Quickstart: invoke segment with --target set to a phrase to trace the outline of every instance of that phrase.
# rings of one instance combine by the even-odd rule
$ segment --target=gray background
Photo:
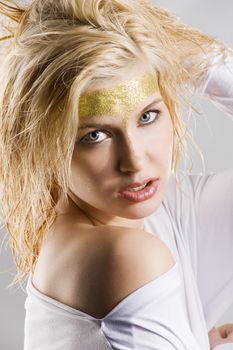
[[[197,99],[206,114],[205,118],[199,118],[195,128],[194,135],[203,152],[206,163],[206,171],[220,171],[232,168],[233,132],[233,125],[230,117],[219,111],[209,102],[205,100]],[[23,349],[23,342],[24,320],[25,315],[24,304],[26,296],[22,290],[14,288],[8,290],[7,286],[12,280],[15,272],[10,246],[2,249],[0,255],[0,350],[14,350]],[[174,12],[186,22],[198,28],[223,40],[233,47],[233,29],[232,24],[233,0],[225,0],[221,1],[213,0],[161,0],[153,2]],[[233,324],[233,305],[217,324],[218,325],[229,322]],[[194,173],[202,171],[201,167],[200,159],[196,156],[193,171]],[[3,229],[0,233],[1,240],[6,235]]]

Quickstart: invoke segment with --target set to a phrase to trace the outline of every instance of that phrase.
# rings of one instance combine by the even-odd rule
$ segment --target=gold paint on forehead
[[[158,83],[156,75],[151,73],[147,73],[140,79],[133,79],[112,89],[107,89],[107,88],[82,94],[79,100],[79,118],[81,119],[86,117],[90,117],[94,116],[99,117],[108,115],[113,116],[120,116],[127,119],[127,114],[135,109],[137,105],[150,95],[159,90]]]

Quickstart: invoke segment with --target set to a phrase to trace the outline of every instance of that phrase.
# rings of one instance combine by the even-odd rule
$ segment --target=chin
[[[142,219],[147,217],[154,213],[159,207],[161,203],[162,202],[160,198],[152,198],[148,200],[138,203],[133,203],[130,205],[124,207],[123,210],[123,214],[119,212],[119,216],[130,219]]]

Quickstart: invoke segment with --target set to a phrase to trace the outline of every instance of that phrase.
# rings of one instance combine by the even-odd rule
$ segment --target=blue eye
[[[100,143],[106,139],[104,138],[99,138],[99,135],[104,134],[106,135],[108,133],[102,130],[95,130],[93,131],[88,133],[84,136],[81,138],[79,142],[83,144],[95,144]],[[151,110],[144,112],[142,116],[141,117],[144,122],[146,122],[141,125],[149,125],[155,123],[159,118],[159,116],[161,112],[158,110]],[[152,118],[149,117],[149,123],[148,120],[148,116],[152,115],[153,113],[155,116],[156,117]]]
[[[85,144],[87,143],[91,144],[95,143],[99,143],[103,141],[105,139],[99,139],[98,135],[102,133],[102,134],[106,134],[106,133],[100,130],[96,130],[94,131],[93,131],[84,136],[80,141],[80,142]],[[93,142],[97,140],[99,142]],[[86,139],[88,142],[85,142]],[[89,142],[90,140],[92,142]],[[93,136],[94,134],[94,138]]]
[[[153,123],[158,119],[158,115],[160,114],[160,111],[156,110],[150,110],[152,111],[147,111],[143,113],[142,117],[146,116],[151,114],[151,113],[156,115],[156,117],[151,119],[153,119],[153,120],[148,122],[147,124],[146,122],[147,125]],[[144,118],[144,120],[145,122],[147,118]]]

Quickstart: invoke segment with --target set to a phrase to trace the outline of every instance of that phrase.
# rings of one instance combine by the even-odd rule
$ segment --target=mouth
[[[141,186],[135,187],[128,187],[124,190],[122,190],[118,193],[120,197],[128,200],[132,202],[141,202],[149,199],[153,197],[154,196],[158,189],[158,185],[159,179],[153,179],[155,180],[150,180]]]
[[[138,191],[144,188],[149,185],[154,181],[156,181],[159,179],[157,178],[148,178],[142,182],[135,182],[121,188],[119,192],[120,193],[126,191]]]
[[[153,182],[151,181],[150,181],[145,184],[141,186],[136,187],[132,187],[125,190],[129,191],[136,192],[143,189],[148,186]]]

